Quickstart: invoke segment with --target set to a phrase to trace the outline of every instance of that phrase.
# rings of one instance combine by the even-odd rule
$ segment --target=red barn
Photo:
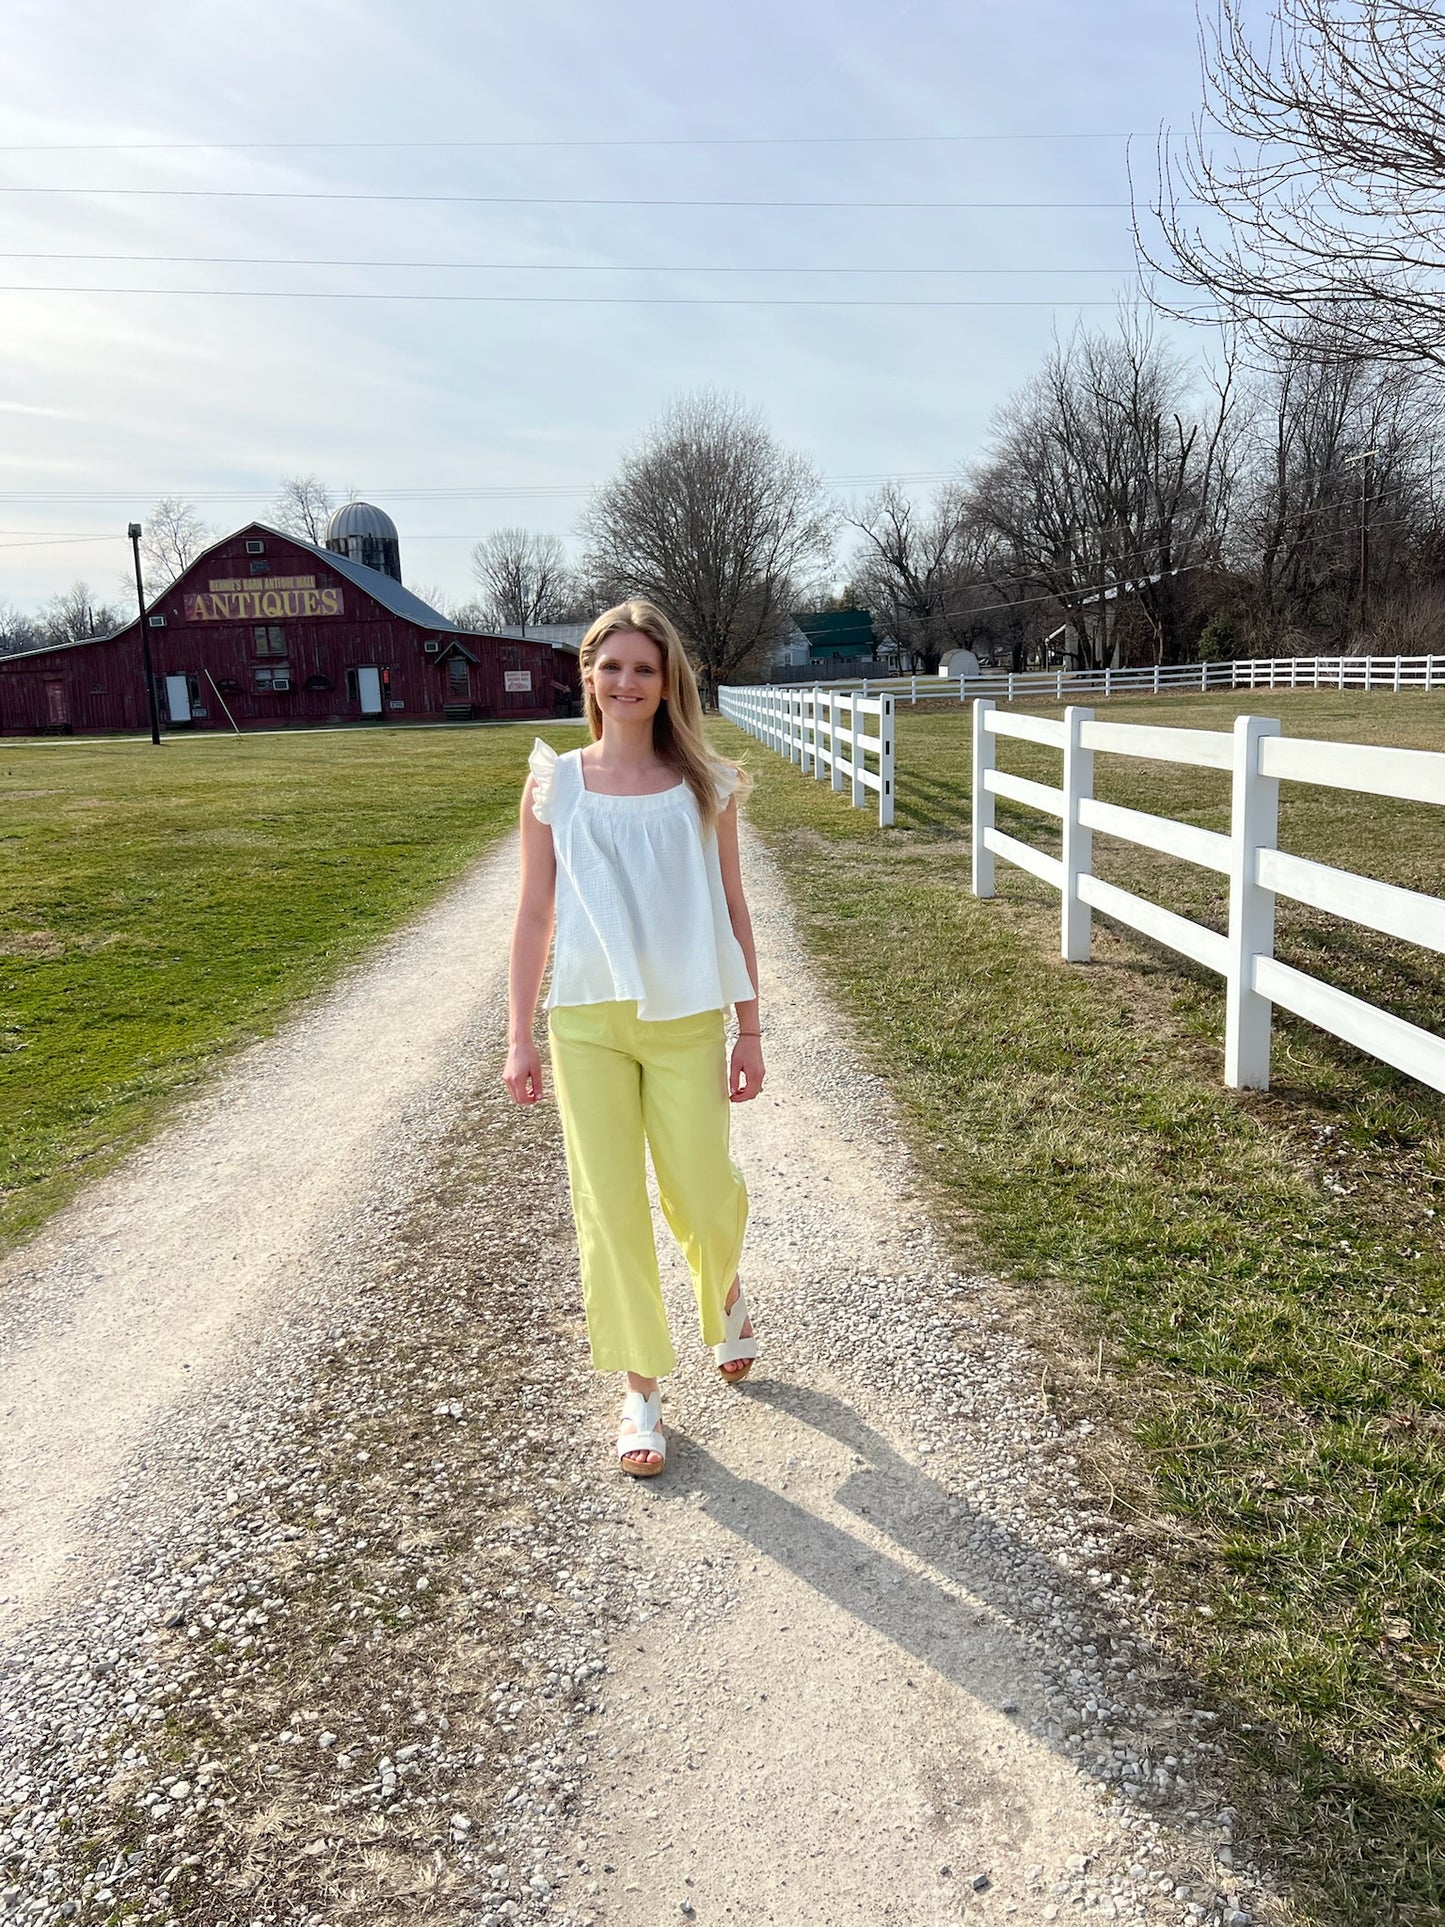
[[[253,522],[212,547],[148,608],[147,622],[160,716],[169,728],[268,728],[296,724],[485,718],[534,720],[576,713],[581,689],[575,649],[539,640],[501,637],[462,628],[407,590],[396,577],[396,538],[368,549],[372,564]],[[0,733],[119,731],[149,729],[139,621],[111,636],[0,657]],[[392,527],[380,512],[355,503],[334,518],[328,541],[348,542],[342,519],[363,509],[372,522]]]

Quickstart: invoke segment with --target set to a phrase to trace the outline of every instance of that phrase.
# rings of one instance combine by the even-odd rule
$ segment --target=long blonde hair
[[[736,795],[740,806],[753,788],[751,775],[741,766],[714,755],[703,734],[701,702],[693,667],[676,628],[660,608],[646,599],[630,599],[600,614],[587,630],[579,649],[586,717],[593,741],[603,736],[602,716],[588,677],[606,638],[617,632],[640,632],[660,648],[664,695],[653,718],[653,746],[660,760],[678,771],[693,792],[705,831],[714,831],[719,810],[715,780],[717,773],[737,772]]]

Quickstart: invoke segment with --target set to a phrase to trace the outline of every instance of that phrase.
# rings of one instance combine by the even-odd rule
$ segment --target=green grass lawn
[[[976,902],[968,880],[969,719],[943,703],[897,712],[897,823],[891,831],[725,723],[716,738],[760,778],[748,815],[783,865],[818,964],[903,1107],[939,1213],[965,1257],[982,1257],[1017,1289],[1020,1324],[1059,1332],[1055,1393],[1071,1414],[1102,1401],[1127,1449],[1101,1445],[1098,1471],[1173,1613],[1177,1655],[1237,1708],[1255,1822],[1320,1921],[1438,1923],[1445,1897],[1445,1099],[1279,1012],[1271,1093],[1232,1093],[1222,1086],[1222,984],[1209,973],[1097,918],[1094,964],[1059,962],[1057,893],[1001,862],[996,900]],[[1445,893],[1445,825],[1440,812],[1290,785],[1282,792],[1281,847],[1436,894]],[[1248,692],[1099,704],[1108,718],[1225,729],[1245,710],[1280,717],[1288,733],[1445,749],[1445,697]],[[1445,1032],[1445,959],[1280,901],[1279,956],[1436,1030]],[[1099,755],[1098,795],[1227,830],[1227,776]],[[1224,879],[1096,835],[1099,874],[1222,929]],[[1000,766],[1057,784],[1058,754],[1000,739]],[[999,827],[1056,851],[1058,825],[999,800]]]
[[[163,1107],[229,1047],[267,1031],[295,1000],[331,979],[371,941],[412,914],[514,822],[533,728],[460,731],[384,730],[228,739],[168,738],[158,750],[146,742],[0,743],[0,1248],[13,1242],[153,1126]],[[542,731],[561,748],[577,740],[576,728]]]

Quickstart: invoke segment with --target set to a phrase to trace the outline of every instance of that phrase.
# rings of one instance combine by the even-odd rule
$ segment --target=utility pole
[[[141,523],[133,522],[128,525],[127,532],[132,544],[139,613],[141,648],[152,743],[159,747],[161,740],[154,674],[149,639],[149,630],[139,547],[142,529]]]
[[[1369,588],[1370,551],[1369,542],[1370,478],[1372,471],[1370,466],[1377,454],[1377,450],[1371,449],[1346,460],[1345,466],[1360,465],[1360,503],[1358,588],[1358,624],[1363,633],[1367,619]]]

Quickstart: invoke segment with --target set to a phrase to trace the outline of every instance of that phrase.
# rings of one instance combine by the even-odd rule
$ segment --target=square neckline
[[[651,792],[629,793],[594,792],[587,786],[582,758],[582,749],[571,752],[577,757],[577,771],[581,795],[611,802],[646,802],[668,797],[688,788],[686,779],[665,789]]]

